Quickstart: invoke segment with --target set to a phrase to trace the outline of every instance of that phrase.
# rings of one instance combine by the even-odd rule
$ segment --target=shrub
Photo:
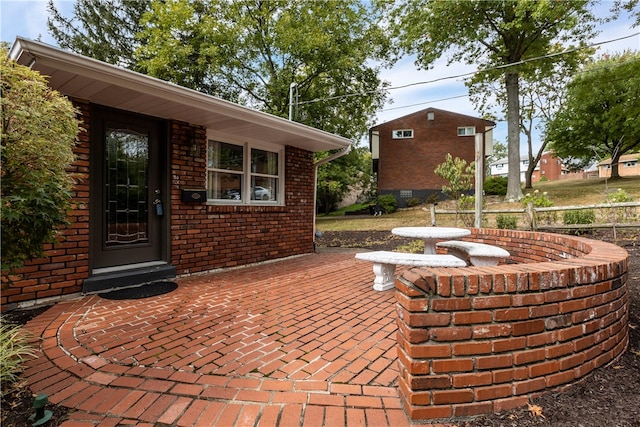
[[[595,212],[591,209],[586,209],[584,210],[580,210],[568,211],[564,212],[563,220],[565,225],[578,224],[593,224],[595,221]]]
[[[490,177],[485,180],[483,188],[485,194],[490,195],[494,195],[503,196],[507,194],[508,178],[506,177]]]
[[[458,211],[475,210],[475,196],[468,195],[462,194],[457,202],[457,207]],[[463,223],[465,226],[470,227],[474,225],[475,219],[475,215],[467,213],[459,213]]]
[[[450,185],[441,187],[444,194],[450,195],[453,199],[458,199],[464,192],[473,188],[473,180],[475,172],[475,161],[467,165],[466,160],[456,157],[454,160],[449,152],[444,162],[438,165],[434,172],[437,175],[447,181]]]
[[[534,208],[538,208],[549,207],[553,206],[553,202],[547,197],[547,192],[540,193],[538,189],[533,191],[535,192],[526,194],[521,201],[522,205],[526,208],[530,202]],[[554,224],[557,218],[556,212],[546,212],[542,213],[536,213],[536,222],[542,222],[548,224]]]
[[[414,207],[420,205],[422,202],[422,200],[418,198],[413,197],[406,200],[406,203],[407,207]]]
[[[611,203],[617,203],[632,202],[633,198],[630,196],[628,194],[624,189],[619,188],[616,192],[608,194],[607,197],[607,201]]]
[[[22,364],[27,357],[35,357],[35,352],[29,344],[27,340],[27,336],[22,330],[21,326],[7,324],[4,320],[0,319],[0,379],[2,383],[6,382],[11,383],[16,381],[20,372],[22,371]]]
[[[385,213],[394,213],[397,209],[397,201],[394,195],[390,194],[386,194],[378,197],[378,203],[381,207]]]
[[[564,212],[563,219],[564,225],[574,225],[572,224],[580,225],[593,224],[595,221],[595,212],[591,209],[586,209],[584,210],[580,210],[568,211]],[[576,234],[585,233],[587,230],[578,227],[574,230]]]
[[[9,59],[5,50],[0,48],[0,78],[1,130],[1,206],[0,211],[2,251],[2,269],[20,268],[26,261],[42,256],[44,243],[55,243],[59,229],[69,224],[67,213],[71,206],[70,198],[73,181],[66,169],[74,159],[73,148],[79,128],[75,109],[67,98],[49,88],[44,77],[38,73]]]
[[[515,216],[509,215],[498,214],[496,220],[496,225],[498,229],[517,229],[517,219]]]

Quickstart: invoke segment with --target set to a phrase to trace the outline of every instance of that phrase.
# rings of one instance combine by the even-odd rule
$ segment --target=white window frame
[[[392,139],[411,139],[414,137],[414,133],[413,129],[395,129],[393,130],[392,131]]]
[[[474,126],[465,126],[461,127],[457,127],[457,135],[460,136],[475,136],[476,131]]]
[[[285,173],[285,147],[266,143],[234,141],[227,137],[222,138],[214,132],[208,130],[207,135],[206,176],[207,204],[216,205],[284,205],[285,191],[284,193]],[[235,174],[242,175],[242,187],[240,191],[241,196],[239,200],[231,199],[221,199],[209,198],[210,191],[209,172],[218,172],[230,173],[226,170],[209,167],[209,142],[218,142],[242,147],[243,151],[243,171],[231,171]],[[278,165],[277,175],[264,174],[252,172],[251,163],[251,154],[253,149],[276,153]],[[277,179],[277,186],[271,191],[275,191],[275,200],[252,200],[251,195],[251,187],[252,177],[271,179]]]

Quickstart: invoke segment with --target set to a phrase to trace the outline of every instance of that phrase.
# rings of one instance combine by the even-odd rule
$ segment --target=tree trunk
[[[622,154],[621,150],[616,149],[613,156],[612,155],[611,170],[611,179],[618,179],[620,178],[619,171],[619,161]]]
[[[505,197],[508,200],[520,200],[523,196],[520,178],[520,151],[519,102],[519,76],[517,72],[507,72],[505,75],[505,81],[507,97],[508,144],[508,180],[507,193]]]

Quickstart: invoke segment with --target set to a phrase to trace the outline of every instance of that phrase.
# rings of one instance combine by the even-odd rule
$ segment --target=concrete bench
[[[373,271],[375,275],[373,288],[377,291],[382,291],[394,288],[394,276],[396,265],[436,267],[464,267],[468,264],[462,260],[452,255],[422,254],[405,253],[385,251],[375,251],[373,252],[359,253],[355,255],[356,259],[373,262]]]
[[[463,260],[469,259],[470,263],[475,266],[494,266],[498,264],[501,259],[511,256],[509,252],[499,247],[481,243],[462,241],[446,241],[437,243],[437,247],[446,248],[449,253]]]

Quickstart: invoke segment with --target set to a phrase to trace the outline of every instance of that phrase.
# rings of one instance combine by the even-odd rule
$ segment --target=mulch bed
[[[526,407],[502,413],[479,417],[467,422],[457,423],[461,426],[576,426],[595,427],[605,426],[640,427],[640,232],[635,232],[619,233],[615,242],[611,233],[598,232],[585,237],[613,242],[629,251],[630,323],[630,340],[628,349],[618,360],[595,371],[585,379],[561,392],[550,392],[534,400],[532,404],[541,407],[543,417],[533,416]],[[375,250],[393,250],[398,246],[408,244],[411,240],[392,236],[387,232],[326,232],[316,240],[320,247],[340,247],[365,248]],[[5,427],[21,427],[30,425],[29,416],[34,413],[32,406],[34,397],[23,384],[13,385],[2,383],[2,412],[0,424]],[[18,310],[2,315],[6,320],[18,324],[23,324],[48,308],[44,307],[32,310]],[[53,412],[52,419],[45,424],[50,427],[59,426],[67,417],[68,409],[51,404],[46,407]]]

